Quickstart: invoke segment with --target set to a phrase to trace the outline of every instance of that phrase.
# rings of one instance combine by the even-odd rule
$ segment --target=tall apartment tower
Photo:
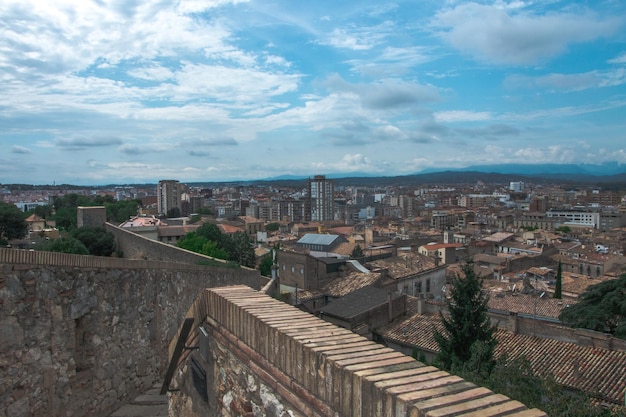
[[[307,200],[309,208],[308,212],[311,221],[326,221],[334,219],[334,182],[331,180],[327,180],[325,176],[321,175],[316,175],[313,179],[309,179],[308,184],[308,198]]]
[[[183,191],[181,185],[178,180],[160,180],[157,186],[157,199],[158,213],[164,215],[168,214],[173,208],[177,208],[182,211],[181,196]]]

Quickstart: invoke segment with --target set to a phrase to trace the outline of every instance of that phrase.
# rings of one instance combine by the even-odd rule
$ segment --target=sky
[[[331,174],[406,175],[430,169],[509,163],[600,164],[613,161],[626,166],[626,3],[622,0],[592,1],[464,1],[422,0],[418,1],[168,0],[1,0],[0,5],[0,183],[101,185],[110,184],[154,183],[163,178],[189,182],[265,179],[286,175],[305,176]]]

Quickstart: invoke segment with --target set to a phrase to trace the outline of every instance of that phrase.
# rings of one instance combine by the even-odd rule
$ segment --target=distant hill
[[[465,168],[451,169],[431,169],[418,172],[415,174],[423,174],[446,171],[467,172],[478,172],[508,174],[517,174],[529,176],[539,176],[548,178],[553,176],[564,175],[591,176],[609,176],[621,174],[626,174],[626,165],[621,165],[615,162],[600,164],[501,164],[470,166]]]

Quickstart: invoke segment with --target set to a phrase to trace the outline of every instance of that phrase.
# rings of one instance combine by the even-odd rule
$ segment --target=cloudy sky
[[[169,0],[1,0],[0,5],[0,183],[77,184],[144,183],[169,178],[187,182],[267,178],[276,176],[363,172],[384,175],[402,175],[437,167],[458,167],[495,163],[626,163],[626,4],[623,0],[591,1],[417,1]]]

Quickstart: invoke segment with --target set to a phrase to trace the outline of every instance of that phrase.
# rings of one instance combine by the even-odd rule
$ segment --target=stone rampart
[[[283,416],[348,416],[365,417],[392,416],[401,417],[470,415],[475,416],[546,416],[537,409],[528,410],[523,404],[475,385],[341,328],[244,286],[213,288],[202,292],[186,315],[195,322],[185,344],[198,350],[186,350],[179,362],[179,371],[170,385],[170,416],[191,417],[211,415],[234,416],[244,415]],[[176,338],[170,346],[170,354],[174,353]]]
[[[220,259],[210,257],[147,238],[140,235],[108,223],[105,224],[106,229],[114,235],[117,250],[122,252],[123,258],[141,260],[150,260],[174,262],[193,264],[221,263],[228,264],[228,262]],[[242,269],[247,269],[243,266]]]
[[[167,361],[167,348],[187,310],[202,289],[242,283],[257,288],[266,283],[254,270],[159,261],[133,260],[5,249],[0,249],[0,416],[22,417],[27,416],[105,416],[161,380]]]

